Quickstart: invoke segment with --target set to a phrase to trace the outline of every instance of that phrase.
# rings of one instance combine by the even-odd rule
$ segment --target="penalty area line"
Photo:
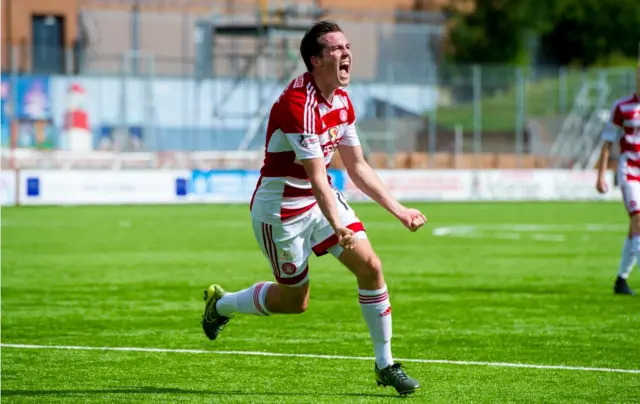
[[[235,351],[187,349],[149,348],[137,347],[105,347],[83,346],[49,345],[11,344],[1,343],[0,347],[4,348],[25,349],[73,350],[103,351],[140,352],[197,354],[220,355],[256,356],[271,357],[298,358],[373,361],[374,357],[309,354],[284,353],[252,351]],[[640,369],[601,368],[595,367],[585,367],[558,365],[544,365],[517,363],[470,361],[427,359],[403,359],[397,358],[397,362],[402,362],[432,364],[463,365],[536,369],[593,372],[640,374]]]

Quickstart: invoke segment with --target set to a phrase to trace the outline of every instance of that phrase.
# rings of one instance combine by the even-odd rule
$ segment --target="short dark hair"
[[[315,23],[305,34],[300,45],[300,52],[309,73],[313,70],[313,66],[311,62],[311,57],[315,56],[319,56],[322,52],[324,45],[320,43],[320,38],[327,33],[336,32],[343,32],[339,25],[333,21],[324,20]]]

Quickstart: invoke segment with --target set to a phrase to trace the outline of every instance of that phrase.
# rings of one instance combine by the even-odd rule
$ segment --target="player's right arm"
[[[316,129],[315,113],[311,103],[307,101],[306,97],[299,94],[293,94],[280,101],[281,121],[281,129],[295,152],[296,158],[304,168],[311,184],[313,193],[319,207],[334,231],[341,245],[346,248],[353,248],[356,240],[354,232],[344,227],[340,221],[335,195],[329,183],[324,156]]]
[[[606,124],[602,134],[603,143],[598,164],[596,190],[601,193],[606,193],[608,190],[608,185],[606,179],[606,173],[613,143],[619,139],[622,131],[620,119],[617,106],[614,107],[611,113],[611,120]]]
[[[305,169],[311,183],[314,195],[323,214],[329,222],[343,247],[352,248],[356,240],[355,235],[352,231],[342,226],[337,209],[336,199],[333,191],[328,182],[324,157],[320,158],[313,158],[300,160]]]

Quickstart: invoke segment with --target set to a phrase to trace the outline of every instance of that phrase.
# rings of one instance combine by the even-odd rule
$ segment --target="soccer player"
[[[390,343],[392,335],[391,306],[380,261],[367,238],[364,227],[341,193],[332,186],[327,170],[334,152],[338,149],[350,178],[362,191],[392,214],[410,231],[416,231],[428,220],[420,211],[405,207],[392,197],[364,158],[355,127],[356,115],[348,94],[343,88],[349,84],[352,65],[352,55],[349,43],[338,24],[322,20],[311,27],[301,41],[300,52],[308,71],[290,82],[271,109],[266,136],[265,158],[260,177],[251,202],[251,216],[255,237],[272,270],[276,282],[260,282],[246,289],[228,294],[218,285],[211,285],[205,292],[205,307],[201,325],[207,337],[213,341],[234,313],[262,315],[303,313],[306,309],[309,297],[309,273],[308,260],[312,252],[319,256],[330,253],[356,276],[361,311],[373,342],[375,354],[375,377],[378,385],[394,387],[400,394],[409,394],[421,388],[419,382],[405,373],[403,366],[393,360]]]
[[[640,63],[637,68],[636,91],[633,95],[616,101],[613,106],[609,121],[605,127],[602,136],[604,141],[601,152],[596,189],[601,193],[605,193],[609,190],[605,175],[613,142],[619,142],[620,148],[620,154],[619,165],[617,174],[625,205],[630,217],[629,230],[623,245],[618,275],[614,285],[614,293],[619,294],[633,295],[634,291],[628,285],[627,280],[633,268],[640,257],[640,100]]]

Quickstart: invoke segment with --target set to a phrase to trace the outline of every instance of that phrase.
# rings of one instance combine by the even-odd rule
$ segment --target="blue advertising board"
[[[207,201],[213,201],[233,203],[249,203],[260,176],[259,170],[193,170],[187,192],[188,196],[192,199]],[[344,175],[342,171],[338,170],[329,170],[329,175],[334,186],[340,191],[344,191]]]

